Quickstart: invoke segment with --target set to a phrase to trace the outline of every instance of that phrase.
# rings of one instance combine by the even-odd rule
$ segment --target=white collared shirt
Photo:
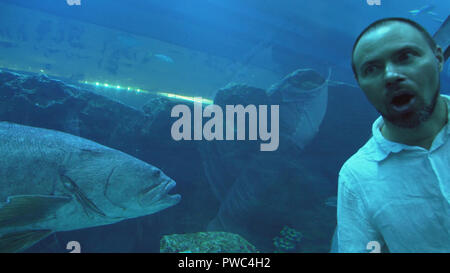
[[[367,143],[345,162],[339,174],[337,214],[338,226],[337,234],[338,252],[369,252],[367,243],[374,245],[373,241],[381,247],[381,251],[399,252],[450,252],[450,131],[448,123],[443,127],[434,140],[429,150],[416,146],[410,146],[390,141],[384,138],[379,130],[384,121],[380,116],[371,127],[373,135]],[[450,96],[441,95],[449,108],[450,108]]]

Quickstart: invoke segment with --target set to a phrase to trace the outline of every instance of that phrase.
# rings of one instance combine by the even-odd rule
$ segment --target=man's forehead
[[[402,38],[424,40],[424,38],[422,34],[419,30],[412,26],[406,23],[402,22],[392,22],[376,27],[366,32],[360,40],[360,42],[365,40],[372,39],[379,39],[385,37],[390,37],[394,36],[397,38]]]
[[[355,61],[365,56],[366,54],[375,52],[382,47],[395,47],[396,45],[400,46],[403,44],[414,44],[420,47],[425,46],[427,42],[419,30],[410,25],[406,23],[400,22],[391,22],[391,23],[380,26],[370,30],[362,36],[357,45],[354,53]]]

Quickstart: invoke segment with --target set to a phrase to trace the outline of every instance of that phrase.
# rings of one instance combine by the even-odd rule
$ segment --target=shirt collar
[[[390,153],[397,153],[403,150],[416,149],[417,147],[390,141],[385,138],[381,133],[380,129],[384,123],[383,119],[380,115],[375,121],[372,126],[373,142],[374,140],[375,144],[370,152],[371,157],[376,161],[381,161],[385,159]],[[441,95],[444,99],[447,104],[447,109],[449,109],[447,113],[449,122],[441,130],[439,134],[444,130],[444,136],[448,136],[450,133],[449,125],[450,121],[450,96],[445,95]]]

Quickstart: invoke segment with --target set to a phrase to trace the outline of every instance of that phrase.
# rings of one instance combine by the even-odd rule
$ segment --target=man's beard
[[[434,111],[437,103],[437,100],[439,96],[440,84],[438,84],[438,87],[435,92],[434,96],[429,104],[422,107],[422,109],[412,111],[401,114],[394,115],[390,114],[384,114],[379,111],[382,116],[384,120],[386,120],[395,125],[402,128],[407,128],[409,129],[418,127],[421,124],[429,119]]]

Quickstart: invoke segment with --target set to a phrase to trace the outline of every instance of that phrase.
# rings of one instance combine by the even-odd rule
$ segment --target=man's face
[[[413,27],[405,23],[399,22],[394,22],[369,31],[359,41],[354,52],[354,62],[359,84],[367,97],[384,119],[400,127],[407,128],[413,128],[429,118],[434,109],[439,92],[439,73],[442,69],[442,56],[440,49],[433,51],[421,33]]]

